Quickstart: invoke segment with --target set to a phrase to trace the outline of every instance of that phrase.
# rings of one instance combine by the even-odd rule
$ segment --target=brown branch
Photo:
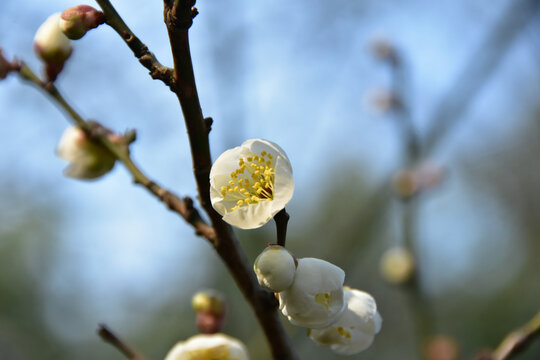
[[[114,29],[123,39],[143,66],[150,70],[149,73],[153,79],[159,79],[172,89],[174,88],[173,73],[172,69],[162,65],[144,43],[130,30],[116,10],[108,0],[96,0],[105,15],[106,23]]]
[[[518,354],[525,350],[532,342],[540,337],[540,312],[538,312],[532,319],[523,326],[513,331],[507,335],[496,349],[491,353],[484,353],[476,357],[475,360],[506,360],[514,358]]]
[[[274,359],[287,360],[297,358],[289,339],[285,332],[277,311],[277,302],[273,294],[264,290],[259,286],[251,265],[241,248],[231,228],[211,206],[210,195],[209,173],[212,163],[208,135],[208,126],[203,116],[197,91],[194,75],[189,43],[188,30],[193,22],[193,17],[197,14],[193,0],[164,0],[164,19],[169,35],[174,63],[174,80],[177,87],[173,90],[177,96],[181,106],[189,138],[195,176],[201,204],[209,216],[217,235],[217,240],[214,244],[216,251],[225,263],[239,288],[253,309],[269,343]]]
[[[68,103],[53,84],[43,82],[39,78],[24,62],[19,62],[19,75],[24,79],[29,81],[44,91],[49,95],[66,111],[73,122],[87,133],[90,137],[99,142],[111,152],[126,168],[132,176],[134,182],[144,187],[166,205],[170,210],[175,212],[181,216],[195,228],[196,233],[208,239],[211,243],[215,243],[216,235],[214,229],[204,221],[198,211],[193,205],[192,199],[188,197],[182,199],[178,196],[170,191],[162,187],[152,180],[147,177],[133,161],[129,153],[128,144],[134,140],[134,135],[128,132],[125,143],[120,143],[112,142],[109,136],[113,132],[94,121],[87,121],[78,114]]]
[[[129,359],[134,360],[145,360],[145,357],[139,354],[135,351],[128,345],[124,341],[119,338],[104,324],[100,324],[97,331],[98,335],[106,342],[110,344],[116,348]]]

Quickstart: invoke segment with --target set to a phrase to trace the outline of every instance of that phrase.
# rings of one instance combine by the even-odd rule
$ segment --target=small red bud
[[[65,35],[72,40],[76,40],[81,38],[90,30],[97,27],[105,22],[105,17],[103,13],[88,5],[80,5],[64,10],[61,15],[60,26]]]

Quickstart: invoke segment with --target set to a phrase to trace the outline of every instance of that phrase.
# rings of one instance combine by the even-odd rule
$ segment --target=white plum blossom
[[[84,179],[95,179],[109,172],[114,166],[116,157],[104,147],[97,144],[90,140],[83,130],[76,126],[73,126],[66,129],[59,142],[57,150],[57,155],[71,164],[64,170],[65,175],[73,178]]]
[[[254,265],[254,270],[257,276],[260,285],[264,288],[273,292],[279,292],[284,290],[291,286],[295,277],[296,267],[295,260],[291,254],[283,247],[278,245],[273,245],[266,248],[256,259]]]
[[[336,321],[345,308],[345,304],[343,296],[343,286],[345,275],[344,271],[340,268],[330,263],[320,259],[312,258],[299,258],[293,283],[289,288],[279,293],[280,308],[283,314],[288,317],[291,323],[295,325],[312,328],[320,328],[328,326]]]
[[[178,343],[169,351],[164,360],[249,360],[248,353],[243,343],[236,339],[220,333],[214,334],[201,334],[193,336],[186,340]]]
[[[260,139],[249,139],[239,146],[226,151],[217,158],[210,171],[210,193],[212,205],[217,212],[223,216],[223,220],[232,225],[244,229],[251,229],[259,227],[266,223],[277,213],[285,207],[293,195],[294,187],[291,164],[285,152],[275,143]]]
[[[380,331],[382,324],[382,319],[377,310],[376,303],[372,296],[365,292],[356,289],[352,289],[345,287],[345,300],[347,304],[347,308],[336,322],[330,326],[322,329],[309,329],[309,335],[312,340],[321,345],[328,346],[336,353],[344,355],[353,355],[365,350],[372,344],[375,336]]]
[[[56,13],[49,16],[43,24],[38,29],[34,38],[34,47],[36,52],[42,60],[48,63],[59,64],[63,64],[71,54],[72,50],[71,42],[62,31],[59,24],[61,17],[61,13]]]
[[[403,284],[410,280],[414,274],[415,268],[415,263],[414,258],[410,251],[403,247],[399,246],[395,246],[386,251],[381,258],[380,267],[381,276],[389,283],[398,285]]]

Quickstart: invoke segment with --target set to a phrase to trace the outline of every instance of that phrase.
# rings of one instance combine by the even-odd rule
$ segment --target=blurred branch
[[[443,138],[449,131],[451,127],[457,125],[473,102],[476,94],[480,91],[501,62],[514,40],[536,15],[540,5],[540,0],[510,0],[507,8],[502,11],[501,17],[491,31],[481,43],[468,62],[466,66],[436,108],[432,117],[432,128],[428,129],[424,144],[426,153],[432,152],[442,142]]]
[[[149,73],[153,79],[159,79],[172,89],[174,89],[173,70],[162,65],[157,59],[153,53],[149,51],[148,47],[132,32],[112,5],[109,0],[96,0],[105,15],[106,23],[114,29],[123,39],[143,66],[145,66],[150,72]]]
[[[126,143],[120,144],[111,141],[109,135],[113,132],[94,121],[87,121],[80,116],[68,103],[53,84],[43,82],[39,78],[24,62],[20,62],[19,67],[19,75],[24,79],[29,81],[43,90],[55,100],[69,115],[73,122],[87,133],[90,137],[99,142],[118,158],[118,160],[123,163],[132,176],[134,182],[143,186],[151,193],[164,203],[171,210],[177,213],[195,228],[197,234],[205,237],[211,242],[215,242],[215,234],[214,229],[205,222],[193,205],[192,199],[187,197],[182,199],[173,193],[167,190],[148,178],[138,167],[132,160]]]
[[[483,354],[476,357],[476,360],[505,360],[514,358],[518,354],[526,349],[532,342],[540,337],[540,312],[538,312],[530,321],[520,328],[508,334],[497,348],[491,353]]]
[[[134,351],[130,346],[120,339],[109,329],[104,324],[100,324],[97,331],[98,335],[106,342],[110,344],[116,348],[122,353],[129,359],[134,360],[146,360],[143,356]]]

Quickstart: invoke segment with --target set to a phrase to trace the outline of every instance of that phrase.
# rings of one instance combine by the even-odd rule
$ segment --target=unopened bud
[[[297,266],[294,258],[284,247],[277,245],[273,245],[267,248],[256,258],[254,265],[254,270],[257,276],[260,285],[266,289],[275,292],[279,292],[284,290],[291,286],[293,282]]]
[[[105,19],[103,12],[99,11],[92,7],[87,5],[79,5],[74,7],[64,10],[59,21],[59,25],[64,34],[70,39],[75,40],[82,38],[88,31],[104,23]]]
[[[416,173],[412,170],[400,170],[394,175],[392,183],[394,190],[399,197],[408,198],[416,194],[419,189],[419,182]]]
[[[225,317],[225,301],[223,295],[214,290],[204,290],[195,294],[192,299],[192,306],[196,314],[196,323],[198,328],[202,333],[211,334],[219,332],[223,325]]]
[[[34,38],[34,48],[38,56],[45,62],[46,66],[45,70],[49,81],[54,81],[63,68],[65,62],[70,56],[72,52],[72,48],[70,40],[66,37],[59,27],[60,13],[55,13],[47,18],[45,22],[39,27]]]
[[[383,60],[388,60],[393,61],[397,59],[397,52],[395,47],[390,40],[384,37],[379,37],[372,40],[371,44],[371,48],[374,54],[378,59]]]
[[[438,335],[429,339],[425,348],[425,360],[457,360],[459,356],[459,347],[456,341],[452,338],[448,336],[442,335]]]
[[[415,263],[413,255],[404,247],[397,246],[391,248],[385,252],[381,258],[380,265],[380,271],[383,278],[389,283],[399,285],[403,284],[411,280],[415,269]]]
[[[69,165],[64,172],[69,177],[80,179],[94,179],[102,176],[111,170],[114,166],[116,158],[110,151],[101,145],[91,140],[83,130],[75,126],[67,128],[60,140],[57,151],[58,156],[63,159],[69,161]]]

